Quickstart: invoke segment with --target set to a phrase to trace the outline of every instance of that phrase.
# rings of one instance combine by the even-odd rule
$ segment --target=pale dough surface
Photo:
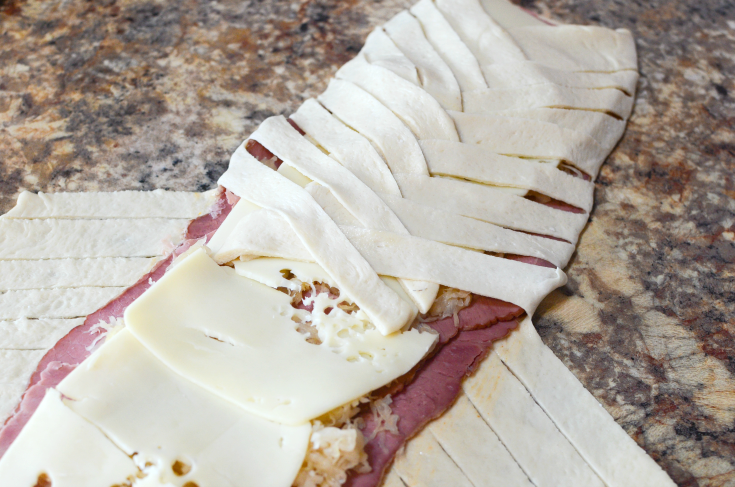
[[[156,258],[136,257],[107,257],[103,258],[73,259],[10,260],[0,260],[0,291],[30,289],[67,288],[89,286],[101,287],[112,286],[131,286],[156,263]]]
[[[87,218],[96,219],[119,218],[168,218],[193,219],[207,212],[214,202],[218,193],[216,189],[203,193],[169,191],[159,190],[152,191],[133,191],[35,194],[26,191],[20,194],[16,206],[7,213],[3,218],[69,218],[76,219]]]

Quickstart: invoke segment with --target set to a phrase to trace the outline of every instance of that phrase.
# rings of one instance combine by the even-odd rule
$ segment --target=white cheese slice
[[[97,310],[122,293],[127,288],[123,287],[81,287],[73,288],[30,290],[6,291],[0,295],[0,320],[14,320],[20,318],[74,318],[86,316]]]
[[[509,157],[495,154],[478,145],[437,140],[423,140],[419,142],[432,175],[446,175],[498,186],[508,186],[532,190],[583,209],[588,212],[592,209],[594,184],[563,172],[550,164]]]
[[[348,169],[375,192],[394,194],[400,195],[400,191],[387,165],[368,139],[343,124],[314,99],[307,99],[290,118],[309,136],[332,157]]]
[[[419,87],[421,83],[416,65],[399,49],[391,38],[379,27],[369,34],[360,53],[369,63],[378,65],[387,69]]]
[[[486,88],[487,84],[480,68],[478,61],[434,4],[433,0],[421,0],[410,8],[410,13],[419,20],[427,39],[452,71],[462,91],[471,91]]]
[[[48,350],[70,331],[84,322],[85,318],[63,319],[23,319],[0,321],[0,349],[13,350]]]
[[[566,276],[559,268],[551,269],[496,257],[416,237],[395,234],[356,227],[339,227],[379,275],[433,282],[510,302],[519,306],[531,314],[541,300],[552,290],[566,282]],[[313,261],[287,223],[275,213],[264,212],[243,220],[221,251],[231,256],[244,255],[248,257],[265,256],[307,261]]]
[[[475,487],[489,487],[500,485],[507,487],[534,487],[531,482],[496,435],[464,394],[460,394],[452,408],[427,426],[442,448],[462,470]]]
[[[501,116],[531,119],[555,124],[561,127],[589,135],[606,151],[610,152],[621,138],[625,129],[626,121],[612,117],[604,113],[586,110],[572,110],[549,108],[535,108],[533,109],[520,109],[494,112],[492,117]],[[456,125],[462,123],[459,119],[455,118]]]
[[[505,0],[479,0],[486,12],[502,27],[506,29],[529,26],[544,26],[549,24],[528,13],[509,1]]]
[[[0,460],[0,484],[10,486],[46,485],[39,482],[44,474],[47,482],[54,487],[92,487],[121,485],[134,479],[138,471],[132,460],[120,450],[96,428],[63,405],[59,392],[49,389],[32,417]]]
[[[428,174],[425,161],[417,140],[410,130],[395,114],[369,93],[352,83],[343,80],[333,79],[323,93],[317,97],[319,102],[340,120],[370,140],[386,162],[393,174],[405,173]]]
[[[261,283],[275,289],[284,288],[291,290],[298,289],[297,285],[283,277],[283,271],[291,272],[299,281],[306,283],[322,282],[326,283],[331,287],[337,287],[337,283],[332,280],[326,272],[318,264],[277,258],[258,258],[246,261],[236,260],[233,264],[237,274]],[[387,276],[381,276],[382,280],[407,302],[412,303],[411,299],[406,293],[397,279]],[[349,298],[344,300],[349,302]]]
[[[477,59],[480,65],[526,59],[524,53],[509,34],[486,13],[478,0],[435,0],[436,6]]]
[[[347,329],[335,339],[341,346],[312,345],[297,331],[289,296],[249,279],[239,276],[230,268],[218,266],[200,249],[177,265],[126,309],[125,324],[141,342],[169,367],[209,391],[233,402],[251,413],[285,424],[299,425],[382,386],[410,370],[426,354],[437,336],[415,330],[384,336],[376,329],[357,330]]]
[[[638,446],[614,420],[592,395],[540,339],[529,317],[522,321],[518,330],[496,345],[495,350],[504,363],[532,395],[534,399],[609,487],[627,487],[633,485],[651,487],[662,487],[675,485],[659,465]]]
[[[505,192],[489,186],[451,179],[406,175],[398,175],[397,180],[406,199],[498,225],[507,228],[564,239],[568,242],[575,244],[580,233],[586,224],[588,217],[586,213],[576,214],[549,207]]]
[[[420,22],[405,10],[396,15],[382,26],[398,47],[415,66],[419,73],[420,86],[435,98],[445,109],[462,111],[462,99],[459,85],[452,71],[437,52],[425,36]]]
[[[490,113],[496,111],[529,108],[556,108],[597,111],[610,114],[626,120],[630,116],[635,99],[616,89],[596,89],[574,88],[550,84],[537,84],[539,85],[522,86],[517,88],[499,89],[490,88],[482,90],[463,93],[465,113]]]
[[[201,486],[228,486],[261,484],[276,487],[290,487],[305,457],[311,428],[309,423],[298,426],[287,426],[262,419],[211,393],[180,376],[153,356],[129,331],[124,329],[115,335],[60,383],[57,389],[68,399],[64,402],[70,409],[96,426],[142,468],[151,463],[158,481],[171,483],[178,486],[191,482]],[[190,471],[183,476],[181,467]]]
[[[267,118],[250,137],[262,145],[283,161],[284,165],[291,165],[309,178],[328,188],[341,204],[365,227],[397,233],[409,234],[402,223],[382,199],[350,171],[312,145],[289,124],[283,116]],[[422,313],[428,312],[438,292],[438,285],[431,283],[406,283],[404,286]]]
[[[594,178],[609,152],[587,134],[562,127],[556,124],[528,119],[456,112],[449,112],[455,122],[462,141],[469,144],[479,144],[491,151],[504,155],[535,159],[565,161],[584,171]]]
[[[477,372],[463,383],[463,390],[482,417],[490,426],[526,473],[536,487],[556,487],[560,486],[577,487],[601,487],[605,485],[535,402],[523,386],[503,364],[496,354],[491,353],[485,360]]]
[[[100,219],[119,218],[123,219],[142,218],[192,219],[206,213],[214,203],[219,194],[216,189],[201,193],[158,190],[152,191],[126,191],[104,192],[60,193],[47,194],[40,192],[36,194],[25,191],[20,194],[16,206],[2,217],[28,219],[43,218]]]
[[[622,90],[626,95],[631,96],[635,94],[636,84],[639,77],[637,71],[629,70],[608,73],[602,72],[574,72],[557,69],[532,61],[516,61],[518,62],[499,63],[483,66],[483,72],[490,88],[495,89],[510,89],[527,86],[549,83],[574,88],[602,89],[606,88]]]
[[[69,287],[100,286],[130,286],[155,265],[156,259],[152,258],[117,258],[63,259],[29,260],[0,260],[0,291],[26,289],[64,288]]]
[[[629,31],[625,29],[614,30],[598,26],[561,25],[557,26],[528,26],[512,28],[507,31],[515,42],[523,51],[528,59],[557,69],[586,72],[612,72],[622,70],[637,70],[637,56],[634,39]]]
[[[351,298],[371,319],[380,332],[387,335],[402,328],[408,321],[413,310],[382,282],[368,264],[352,246],[333,221],[306,191],[260,163],[247,152],[243,144],[236,150],[231,159],[229,168],[219,180],[219,184],[254,204],[276,211],[285,218],[313,257],[339,284],[341,291]]]
[[[408,442],[403,452],[396,455],[394,468],[407,487],[440,487],[444,486],[461,487],[477,487],[467,477],[460,468],[447,454],[437,442],[429,429],[426,428]]]
[[[447,114],[445,110],[433,96],[419,87],[409,82],[392,72],[379,66],[370,64],[360,55],[339,68],[336,74],[336,78],[350,81],[371,94],[394,113],[408,127],[418,139],[431,138],[459,141],[458,136],[452,120]]]
[[[61,219],[30,220],[18,219],[0,219],[0,260],[13,259],[81,258],[104,257],[148,257],[159,256],[174,248],[180,242],[189,220],[177,220],[153,218],[143,219],[69,220]]]

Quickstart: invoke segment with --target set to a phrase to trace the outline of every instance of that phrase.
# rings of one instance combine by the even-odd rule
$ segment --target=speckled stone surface
[[[627,431],[682,486],[735,486],[735,209],[733,175],[735,168],[735,4],[730,0],[546,0],[523,0],[523,6],[564,22],[630,28],[638,42],[641,76],[635,111],[623,140],[604,166],[597,184],[596,207],[568,272],[571,282],[546,300],[534,319],[544,340]],[[369,30],[411,3],[398,0],[356,2],[351,0],[160,2],[142,0],[62,1],[0,0],[0,213],[12,207],[19,190],[72,191],[161,188],[198,191],[212,187],[225,168],[231,151],[268,115],[292,112],[304,99],[323,90],[330,75],[357,52]]]

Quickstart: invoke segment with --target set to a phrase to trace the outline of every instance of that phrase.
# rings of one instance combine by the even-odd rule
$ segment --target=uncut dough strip
[[[406,229],[398,218],[382,199],[349,170],[324,154],[295,130],[283,116],[267,118],[252,135],[251,139],[258,141],[286,164],[291,165],[309,178],[328,188],[341,204],[364,226],[368,228],[409,235]],[[428,312],[437,294],[439,288],[438,284],[423,282],[400,282],[422,313]]]
[[[612,114],[625,120],[630,116],[635,99],[616,89],[596,89],[574,88],[550,84],[539,84],[516,88],[502,89],[495,89],[491,88],[463,93],[464,111],[468,113],[490,113],[503,110],[538,108],[556,108],[597,111]]]
[[[33,259],[111,257],[145,257],[160,256],[171,250],[181,241],[188,221],[153,218],[140,219],[98,220],[75,220],[53,219],[40,220],[0,219],[0,259]]]
[[[402,221],[411,235],[442,243],[466,248],[499,253],[507,253],[542,258],[561,268],[565,267],[574,250],[574,246],[569,243],[514,231],[479,220],[390,195],[382,195],[384,200]],[[307,189],[327,212],[333,220],[341,226],[360,226],[358,222],[340,205],[329,191],[318,185],[310,185]]]
[[[551,123],[527,119],[488,115],[464,114],[460,112],[451,112],[452,117],[457,121],[456,125],[463,143],[479,144],[493,152],[504,155],[535,159],[556,160],[567,162],[582,170],[594,178],[609,152],[588,135]]]
[[[204,214],[213,204],[218,193],[216,189],[202,193],[167,191],[159,189],[154,191],[129,191],[72,193],[34,194],[24,190],[19,196],[16,206],[1,218],[69,218],[73,219],[146,218],[192,219]]]
[[[427,39],[452,71],[462,91],[471,91],[486,88],[487,84],[485,80],[478,61],[434,4],[433,0],[421,0],[410,8],[410,13],[420,21]]]
[[[531,315],[542,298],[552,290],[566,282],[566,275],[559,269],[550,269],[495,257],[415,237],[355,227],[342,226],[342,230],[352,244],[378,274],[400,278],[429,281],[518,304]],[[286,221],[274,212],[258,211],[243,219],[229,237],[215,258],[219,262],[227,262],[241,255],[249,257],[279,257],[293,260],[314,261]]]
[[[532,483],[494,432],[477,411],[464,393],[460,393],[455,403],[440,417],[427,426],[430,431],[444,450],[457,464],[476,487],[493,487],[499,485],[505,487],[533,487]]]
[[[260,206],[272,209],[285,218],[314,258],[339,285],[341,290],[367,314],[381,333],[389,334],[403,327],[412,314],[410,306],[404,301],[383,282],[349,242],[334,222],[325,214],[323,209],[300,187],[260,163],[246,151],[242,144],[232,156],[229,168],[217,182],[239,196]]]
[[[74,328],[84,323],[85,318],[63,319],[34,319],[21,318],[21,319],[0,321],[0,349],[11,350],[47,350],[54,346],[58,341]]]
[[[508,89],[548,83],[566,87],[577,88],[602,89],[602,88],[617,89],[623,91],[625,95],[630,96],[634,95],[638,77],[637,71],[628,70],[609,73],[589,72],[576,72],[557,69],[531,61],[516,61],[518,62],[498,63],[482,67],[489,87],[493,89]]]
[[[476,58],[481,66],[498,62],[506,62],[526,59],[524,53],[509,34],[488,15],[477,0],[435,0],[435,5]]]
[[[589,215],[570,213],[543,205],[489,186],[451,179],[408,175],[398,175],[397,180],[405,198],[429,206],[446,210],[469,217],[485,221],[504,227],[563,239],[574,244],[587,221]]]
[[[529,60],[550,66],[556,69],[583,72],[612,72],[624,70],[637,70],[637,56],[634,39],[629,31],[625,29],[614,30],[596,26],[560,25],[558,26],[529,26],[512,28],[507,31]]]
[[[462,386],[464,393],[496,434],[537,487],[601,487],[605,485],[543,411],[535,402],[523,386],[503,364],[497,355],[491,352],[474,375],[467,379]]]
[[[577,379],[541,340],[530,319],[526,318],[521,323],[520,328],[495,347],[495,352],[512,373],[520,380],[535,400],[609,487],[628,487],[632,485],[647,487],[662,487],[675,485],[665,472],[636,443],[615,421]]]
[[[458,141],[458,136],[452,120],[436,99],[421,88],[395,74],[391,71],[380,66],[370,64],[363,57],[359,55],[341,67],[335,75],[336,78],[350,81],[372,95],[399,117],[418,139],[431,138]]]
[[[393,467],[407,487],[438,487],[442,486],[463,487],[480,487],[467,478],[464,472],[442,448],[436,440],[428,427],[424,429],[407,443],[402,453],[397,453]]]
[[[13,320],[21,318],[75,318],[89,315],[122,293],[127,288],[123,287],[80,287],[74,288],[6,291],[0,295],[0,320]]]
[[[411,131],[395,114],[369,93],[354,84],[344,80],[332,79],[324,92],[317,97],[318,101],[341,121],[370,140],[386,162],[393,174],[408,173],[429,175],[425,160],[417,141]]]
[[[452,71],[429,42],[424,34],[420,22],[406,10],[396,15],[383,25],[383,28],[397,46],[416,67],[419,75],[420,86],[435,98],[445,109],[462,110],[462,98],[459,85]]]
[[[392,194],[400,196],[400,190],[387,165],[367,138],[346,126],[314,99],[307,99],[290,118],[321,148],[327,151],[329,156],[338,161],[375,192]]]
[[[156,259],[137,257],[131,258],[116,257],[112,258],[17,260],[0,260],[0,291],[26,289],[69,288],[91,286],[101,287],[112,286],[130,286],[155,265]]]
[[[437,140],[424,140],[418,141],[425,156],[431,174],[452,176],[498,186],[508,186],[532,190],[575,206],[588,212],[592,209],[594,185],[590,182],[567,174],[550,164],[503,156],[489,152],[481,146]]]

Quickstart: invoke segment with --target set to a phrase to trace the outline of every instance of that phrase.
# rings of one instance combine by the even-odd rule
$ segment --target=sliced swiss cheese
[[[73,411],[97,427],[140,466],[155,475],[157,481],[176,485],[229,486],[261,484],[276,487],[290,487],[305,457],[311,427],[308,423],[298,426],[287,426],[269,421],[246,411],[182,377],[154,357],[128,330],[124,329],[115,335],[60,383],[58,389],[66,398],[65,403]]]
[[[339,284],[342,291],[347,295],[370,317],[377,328],[386,335],[402,328],[411,317],[412,309],[381,281],[369,265],[352,246],[336,225],[310,195],[303,189],[260,163],[247,152],[243,144],[236,150],[231,159],[229,168],[219,180],[219,184],[254,204],[276,211],[285,218],[313,257]]]
[[[10,486],[51,485],[55,487],[92,487],[121,485],[136,478],[138,470],[132,460],[112,443],[101,431],[66,407],[57,391],[49,389],[32,417],[0,460],[0,484]]]
[[[375,329],[368,329],[363,332],[348,330],[339,347],[310,344],[297,330],[297,324],[291,319],[296,314],[288,295],[238,275],[230,268],[217,266],[203,250],[198,250],[182,261],[126,309],[125,324],[137,338],[162,361],[178,373],[213,393],[233,402],[251,413],[285,424],[299,425],[382,386],[407,372],[425,355],[436,339],[435,335],[414,330],[385,336]]]

